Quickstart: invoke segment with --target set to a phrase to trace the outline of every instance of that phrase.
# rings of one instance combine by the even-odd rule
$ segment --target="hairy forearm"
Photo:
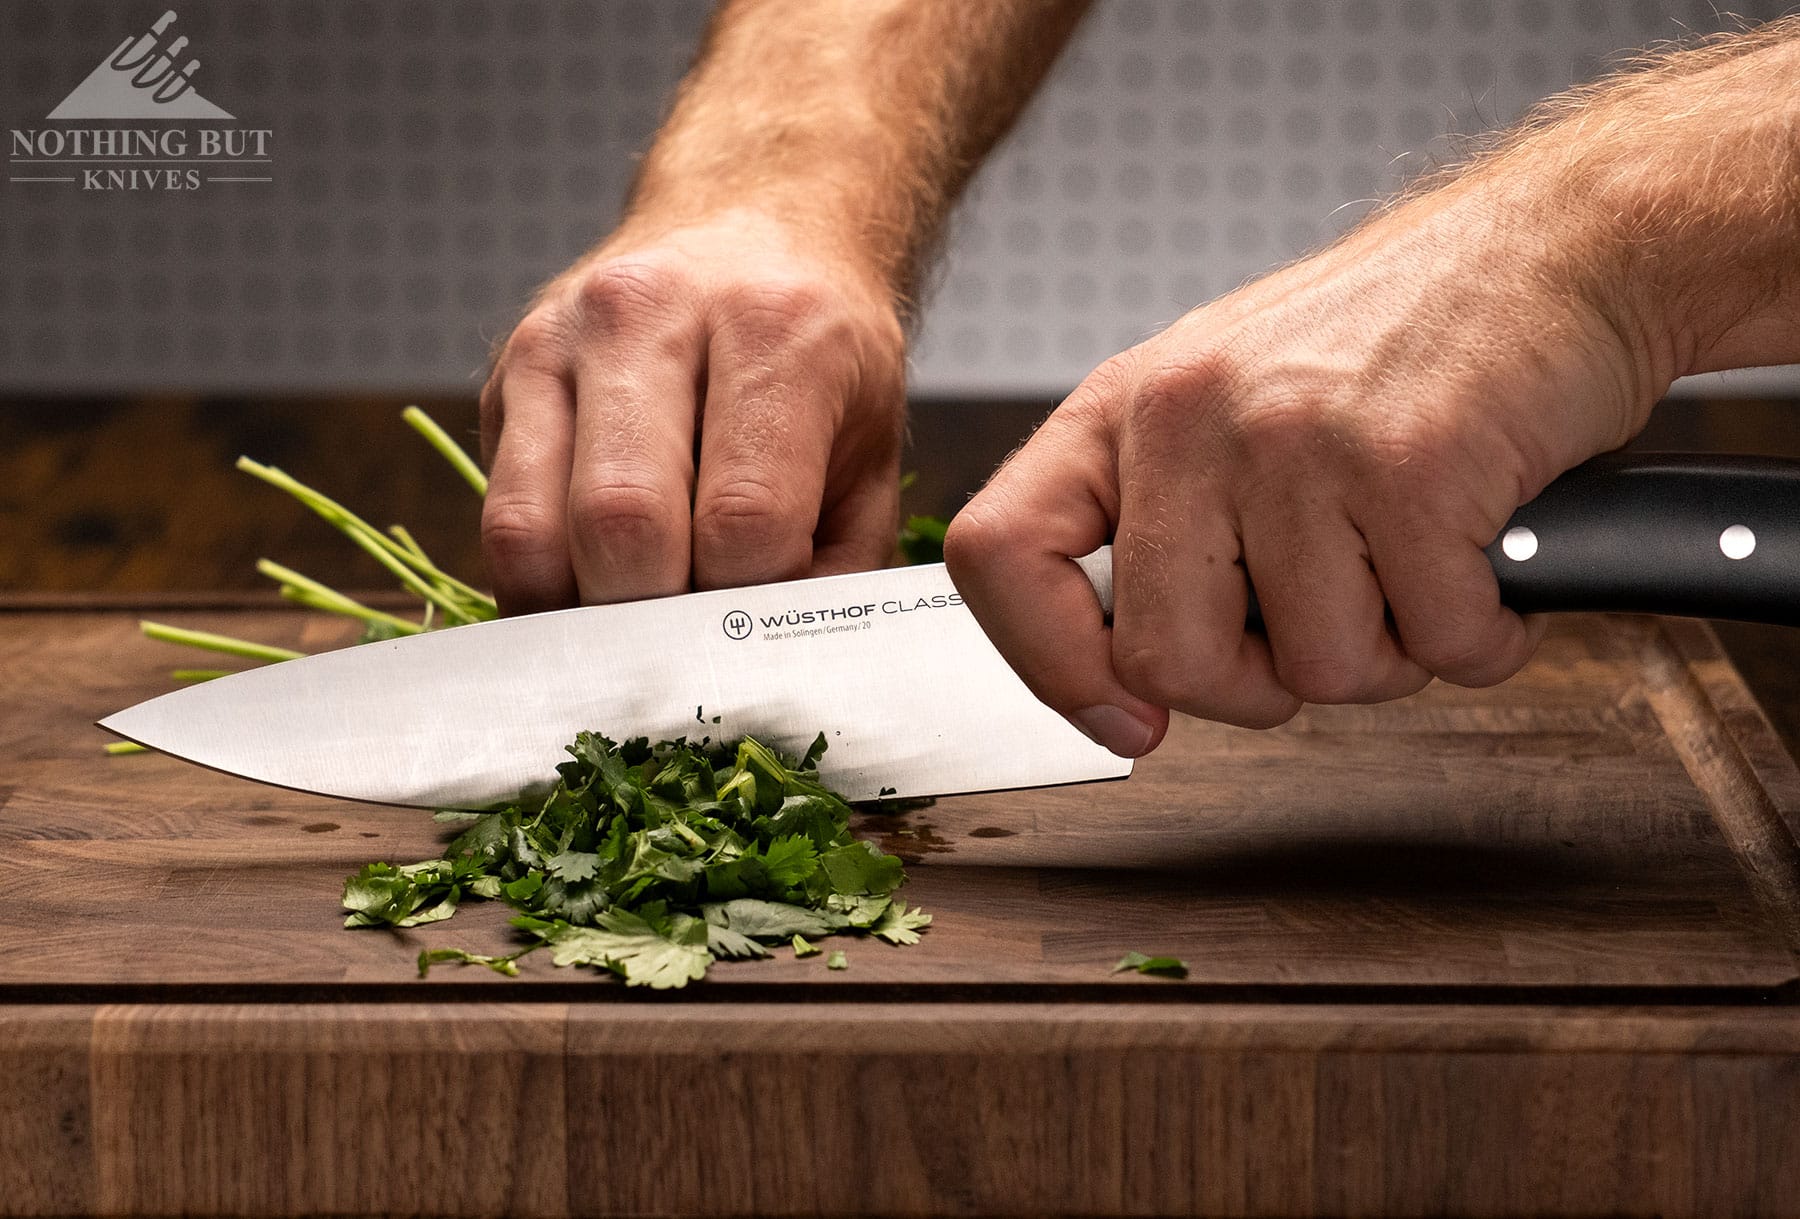
[[[1577,233],[1553,279],[1589,290],[1644,361],[1648,393],[1658,394],[1673,377],[1717,369],[1800,360],[1800,19],[1788,19],[1750,32],[1721,37],[1694,49],[1647,57],[1640,67],[1551,100],[1492,152],[1476,159],[1448,189],[1489,190],[1515,207],[1519,221]]]
[[[721,7],[661,134],[642,165],[627,208],[627,229],[673,225],[733,207],[754,206],[777,215],[813,240],[864,265],[902,300],[908,299],[952,202],[981,157],[1011,124],[1086,9],[1086,0],[732,0]]]

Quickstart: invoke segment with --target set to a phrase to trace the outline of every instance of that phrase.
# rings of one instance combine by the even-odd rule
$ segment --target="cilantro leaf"
[[[594,877],[600,862],[598,854],[591,852],[563,851],[547,860],[547,869],[554,876],[566,882],[579,882]]]
[[[385,863],[372,863],[345,881],[342,907],[351,912],[344,922],[347,928],[383,926],[410,927],[447,918],[454,913],[459,890],[447,865],[431,862],[400,869]]]
[[[543,883],[535,902],[535,908],[574,923],[586,924],[595,921],[597,915],[609,907],[609,892],[597,880],[571,884],[553,877]]]
[[[763,856],[763,864],[770,880],[778,885],[791,888],[803,884],[819,867],[818,853],[811,839],[800,835],[790,835],[772,840]]]
[[[707,947],[715,959],[739,959],[766,957],[771,954],[763,945],[731,927],[709,923],[707,925]]]
[[[565,927],[552,933],[547,941],[555,965],[588,964],[622,975],[628,986],[648,986],[654,989],[670,989],[703,977],[713,957],[707,948],[707,924],[690,916],[675,916],[668,935],[660,934],[648,921],[628,911],[612,911],[598,916],[599,927]]]
[[[759,939],[780,940],[796,935],[828,936],[836,929],[847,925],[842,916],[785,903],[745,898],[722,903],[709,903],[702,907],[706,921],[715,925],[728,927],[739,934]]]
[[[830,882],[832,891],[838,894],[887,894],[898,888],[904,878],[903,865],[898,857],[883,854],[872,844],[857,839],[824,853],[820,862]]]
[[[849,928],[868,929],[878,921],[890,906],[892,900],[886,895],[852,895],[830,894],[825,901],[825,909],[843,916]]]
[[[848,966],[847,954],[842,950],[833,950],[827,958],[827,969],[837,971],[846,970]]]
[[[1152,956],[1131,950],[1114,967],[1112,972],[1116,973],[1133,970],[1146,975],[1174,978],[1182,978],[1187,975],[1188,967],[1181,959],[1170,956]]]
[[[790,939],[795,959],[802,959],[819,954],[823,950],[811,943],[799,934],[796,934]]]
[[[441,921],[449,918],[456,912],[460,891],[456,888],[450,888],[438,902],[417,909],[392,924],[399,928],[407,928]]]
[[[511,826],[505,814],[479,815],[474,823],[454,840],[445,853],[447,858],[455,859],[465,857],[485,861],[501,858],[506,852]]]
[[[544,873],[533,871],[502,886],[502,892],[509,901],[516,903],[527,902],[542,889],[544,882]]]
[[[904,902],[891,901],[880,918],[869,928],[872,934],[896,945],[912,945],[920,942],[919,931],[931,925],[932,916],[916,908],[909,911]]]

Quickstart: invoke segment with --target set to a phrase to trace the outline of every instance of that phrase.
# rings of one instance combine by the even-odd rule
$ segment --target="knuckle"
[[[611,329],[632,318],[666,313],[672,303],[686,295],[691,286],[689,274],[671,261],[647,255],[613,258],[597,263],[580,274],[574,286],[574,300],[585,325]]]
[[[1237,359],[1222,345],[1208,345],[1184,351],[1178,357],[1159,362],[1142,373],[1134,398],[1134,414],[1144,424],[1152,428],[1185,428],[1199,415],[1217,407],[1235,394],[1242,378]]]
[[[1117,400],[1129,396],[1137,381],[1139,369],[1139,357],[1133,349],[1109,357],[1097,366],[1083,381],[1079,391],[1084,394],[1090,392],[1096,397],[1108,400]]]
[[[490,384],[498,382],[509,364],[537,367],[556,362],[566,349],[565,329],[555,318],[553,311],[543,306],[530,312],[517,324],[507,342]]]
[[[1317,451],[1321,445],[1339,437],[1332,422],[1313,400],[1295,395],[1281,395],[1261,402],[1243,412],[1235,424],[1237,446],[1242,452],[1253,455],[1265,467],[1291,474],[1296,460],[1315,464],[1325,457]]]
[[[1262,692],[1234,689],[1220,681],[1219,675],[1229,671],[1230,648],[1223,646],[1203,654],[1179,652],[1153,641],[1141,644],[1129,636],[1123,637],[1115,624],[1113,668],[1122,685],[1134,696],[1154,705],[1193,716],[1254,729],[1274,728],[1292,718],[1300,704],[1277,691]]]
[[[772,328],[788,331],[795,328],[825,324],[843,312],[834,293],[819,281],[800,275],[767,276],[734,284],[725,290],[721,303],[726,314],[742,326]]]
[[[1119,638],[1119,628],[1115,625],[1114,669],[1123,686],[1134,695],[1157,706],[1188,710],[1210,706],[1212,693],[1203,675],[1213,670],[1200,658],[1172,654],[1170,650],[1153,641],[1142,643]]]
[[[1318,704],[1341,704],[1367,702],[1375,687],[1363,667],[1342,656],[1312,653],[1291,657],[1282,656],[1278,648],[1275,660],[1277,678],[1284,688],[1303,701]]]
[[[1094,368],[1055,410],[1049,419],[1070,418],[1080,420],[1107,420],[1123,414],[1128,404],[1132,403],[1138,388],[1137,359],[1134,351],[1127,351],[1109,358]]]
[[[1457,519],[1468,497],[1460,481],[1446,480],[1440,445],[1431,438],[1409,429],[1402,433],[1389,433],[1368,439],[1364,449],[1368,459],[1361,472],[1370,500],[1396,522],[1412,522],[1411,528],[1438,527]]]
[[[480,530],[484,552],[495,569],[509,570],[523,563],[540,558],[556,546],[560,522],[538,502],[502,494],[490,494],[483,508]]]
[[[990,566],[1014,548],[1020,532],[1008,515],[989,500],[979,496],[952,519],[947,529],[944,544],[945,563],[954,580],[960,584],[963,575],[976,573]]]
[[[826,285],[810,279],[797,277],[754,280],[734,285],[723,291],[717,322],[772,370],[802,368],[809,379],[834,384],[847,396],[873,370],[876,384],[886,377],[903,378],[903,363],[894,357],[904,343],[890,345],[878,327],[867,326],[867,318]]]
[[[1476,688],[1494,686],[1509,679],[1523,667],[1525,658],[1514,658],[1482,650],[1454,656],[1434,670],[1434,674],[1454,685]]]
[[[568,514],[573,544],[588,548],[603,540],[607,549],[641,553],[653,550],[667,543],[674,528],[673,517],[665,497],[646,481],[615,479],[588,484],[572,489],[569,496]]]
[[[1414,426],[1388,426],[1374,430],[1363,441],[1363,446],[1373,465],[1403,478],[1413,478],[1422,472],[1429,473],[1437,460],[1439,447],[1433,435],[1427,430]]]
[[[713,554],[776,552],[797,535],[811,532],[795,510],[772,486],[750,479],[740,479],[708,494],[695,510],[694,531],[697,546]]]
[[[1122,685],[1131,693],[1145,701],[1161,707],[1172,707],[1187,701],[1188,691],[1181,688],[1182,683],[1175,679],[1163,663],[1164,658],[1152,648],[1138,647],[1124,647],[1114,644],[1114,670]]]
[[[1523,663],[1498,652],[1482,631],[1452,629],[1408,648],[1409,654],[1420,666],[1444,681],[1467,687],[1482,687],[1497,684],[1511,676]]]

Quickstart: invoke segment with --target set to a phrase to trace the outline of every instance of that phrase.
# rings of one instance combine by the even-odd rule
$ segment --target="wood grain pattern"
[[[1197,1005],[748,1004],[659,1007],[495,1003],[476,1005],[173,1006],[0,1008],[0,1070],[39,1086],[0,1099],[0,1213],[601,1215],[890,1214],[1795,1214],[1800,1182],[1800,1028],[1787,1012],[1745,1011]]]
[[[422,859],[443,837],[424,813],[334,802],[251,785],[161,757],[104,758],[93,718],[160,690],[183,651],[141,641],[129,612],[0,612],[0,1196],[1,1214],[750,1214],[1800,1213],[1799,775],[1705,626],[1620,617],[1563,619],[1520,677],[1488,692],[1436,688],[1394,705],[1311,709],[1286,729],[1258,734],[1187,721],[1130,782],[956,799],[860,828],[909,861],[909,893],[939,920],[917,949],[853,944],[847,973],[789,959],[727,966],[686,995],[652,996],[531,960],[517,983],[471,968],[411,977],[420,945],[504,946],[503,909],[468,907],[448,925],[399,934],[342,931],[336,901],[343,876],[370,858]],[[291,612],[237,608],[168,615],[188,624],[313,648],[342,642],[336,626]],[[1107,973],[1126,948],[1178,953],[1193,969],[1181,984]]]

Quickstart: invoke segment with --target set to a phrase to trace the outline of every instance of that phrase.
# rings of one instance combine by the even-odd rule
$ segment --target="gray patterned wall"
[[[196,191],[91,191],[76,183],[11,181],[46,171],[13,158],[0,200],[0,391],[131,390],[472,392],[490,340],[503,335],[531,290],[602,234],[709,9],[701,0],[170,0],[201,64],[194,86],[244,125],[273,131],[269,162],[237,169],[270,182],[203,181]],[[916,349],[914,390],[923,394],[1053,395],[1065,391],[1102,358],[1200,302],[1332,235],[1459,133],[1511,118],[1533,99],[1592,73],[1616,51],[1723,23],[1709,4],[1660,0],[1116,0],[1100,3],[1021,126],[979,177],[961,211]],[[0,0],[0,128],[50,128],[44,117],[113,47],[151,27],[165,0]],[[1800,389],[1800,375],[1742,375],[1737,387]],[[1755,2],[1738,10],[1764,20],[1788,6]]]

